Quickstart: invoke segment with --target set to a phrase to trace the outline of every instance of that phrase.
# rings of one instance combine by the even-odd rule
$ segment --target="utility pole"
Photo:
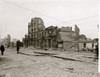
[[[0,46],[1,44],[1,40],[2,30],[2,26],[1,24],[0,33]]]
[[[1,28],[0,33],[0,38],[1,40],[2,32],[2,24],[1,26],[0,30]]]

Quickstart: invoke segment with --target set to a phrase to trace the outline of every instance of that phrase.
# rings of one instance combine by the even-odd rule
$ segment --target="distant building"
[[[1,39],[0,41],[0,45],[4,45],[6,47],[10,47],[11,40],[11,36],[9,35],[7,35],[7,37]]]
[[[1,37],[0,41],[0,45],[4,44],[3,43],[3,39]]]
[[[7,38],[7,47],[10,47],[11,39],[11,37],[8,33]]]
[[[15,38],[13,38],[10,46],[12,47],[16,47],[17,39]]]
[[[96,45],[97,45],[98,41],[98,39],[97,38],[92,40],[92,39],[84,37],[84,41],[83,39],[79,40],[79,50],[82,51],[93,51],[94,50]]]
[[[1,45],[4,45],[6,48],[8,45],[8,41],[6,37],[1,40]]]
[[[29,35],[25,34],[25,38],[23,39],[24,43],[24,46],[27,47],[29,46],[29,42],[28,44],[29,40],[28,36]]]

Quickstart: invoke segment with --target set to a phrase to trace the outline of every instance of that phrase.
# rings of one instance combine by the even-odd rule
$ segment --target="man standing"
[[[98,43],[95,48],[95,55],[96,55],[94,59],[94,62],[97,58],[98,60],[99,52]]]
[[[98,60],[99,51],[98,44],[96,47],[96,56]]]
[[[2,44],[0,48],[1,50],[1,55],[3,55],[5,50],[4,46]]]
[[[17,47],[17,54],[19,54],[19,51],[20,47],[18,45]]]

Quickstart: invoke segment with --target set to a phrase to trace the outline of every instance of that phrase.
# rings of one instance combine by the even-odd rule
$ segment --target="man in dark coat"
[[[99,50],[98,46],[97,44],[95,51],[96,51],[96,56],[98,60]]]
[[[17,47],[17,54],[19,54],[19,51],[20,47],[18,45]]]
[[[96,45],[95,50],[95,55],[96,55],[94,59],[94,62],[97,58],[98,59],[99,54],[99,50],[98,45]]]
[[[2,44],[0,48],[1,50],[1,55],[3,55],[5,50],[4,46]]]

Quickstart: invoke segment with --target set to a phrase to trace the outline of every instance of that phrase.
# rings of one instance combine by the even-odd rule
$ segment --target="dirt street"
[[[51,56],[39,55],[35,53],[32,53],[35,55],[30,55],[20,54],[22,53],[18,54],[17,55],[16,49],[6,49],[6,50],[3,56],[0,55],[0,77],[99,77],[98,70],[98,64],[94,63],[90,63],[77,61],[66,60],[58,58],[53,57]],[[21,49],[20,52],[23,51],[27,52],[29,51],[33,51],[31,50],[25,49]]]

